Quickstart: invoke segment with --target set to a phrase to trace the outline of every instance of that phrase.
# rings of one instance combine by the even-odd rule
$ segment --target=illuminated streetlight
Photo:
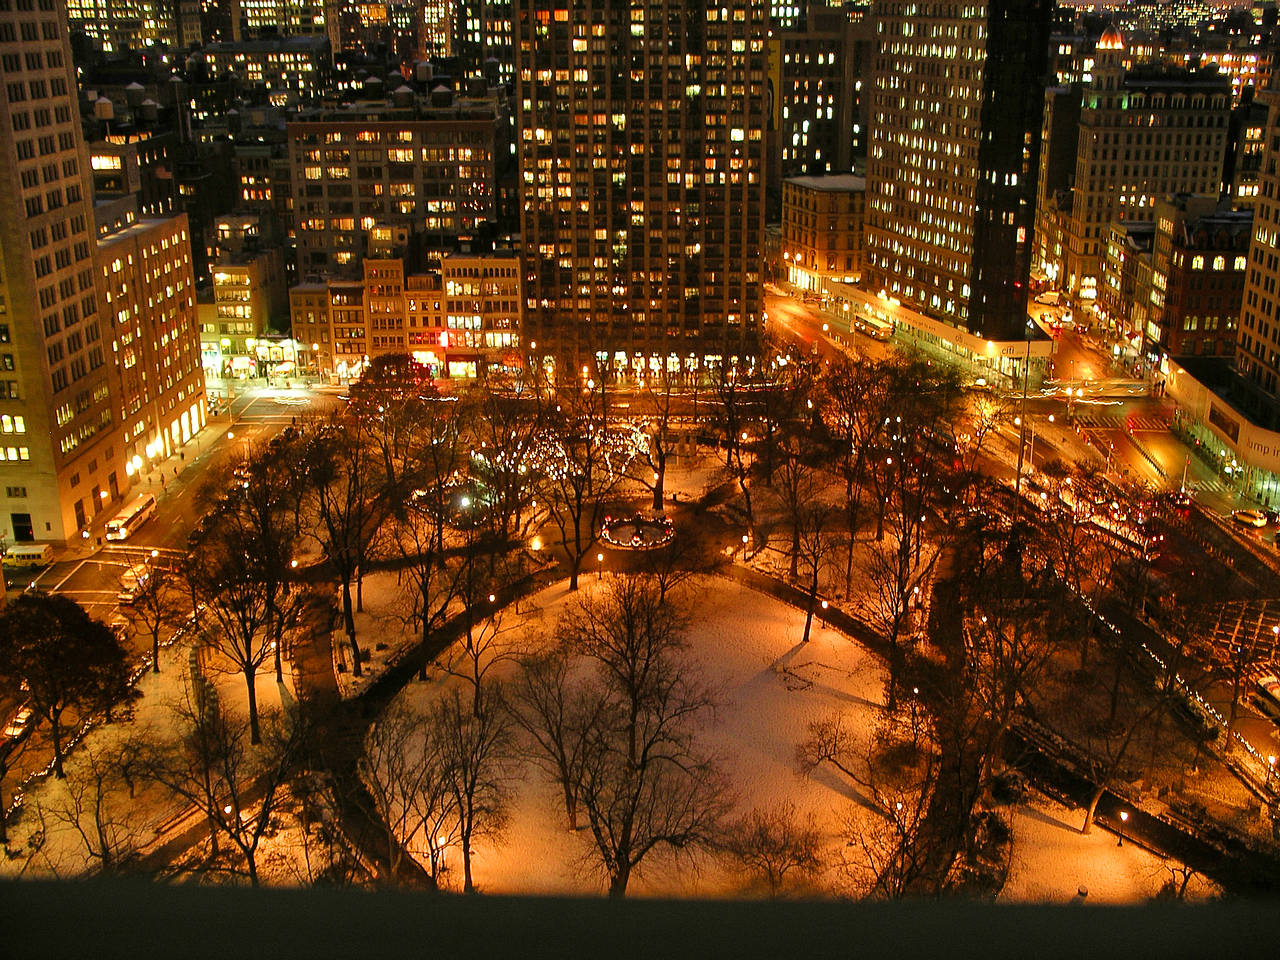
[[[1276,755],[1268,755],[1267,759],[1268,765],[1266,783],[1266,787],[1268,788],[1275,770],[1277,759]]]
[[[604,556],[603,553],[597,553],[597,560],[599,565],[597,573],[597,578],[599,582],[602,576],[602,572]]]
[[[1122,846],[1124,838],[1124,828],[1129,817],[1128,811],[1120,811],[1120,817],[1121,823],[1119,831],[1119,836],[1117,846]]]

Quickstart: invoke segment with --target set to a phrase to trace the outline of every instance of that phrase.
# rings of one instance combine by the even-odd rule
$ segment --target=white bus
[[[856,331],[879,341],[886,342],[891,339],[894,329],[893,324],[867,315],[855,314],[852,320],[851,326]]]
[[[108,521],[106,528],[106,539],[110,541],[122,541],[127,539],[149,519],[153,516],[156,508],[156,500],[153,494],[145,494],[132,501],[114,518]]]

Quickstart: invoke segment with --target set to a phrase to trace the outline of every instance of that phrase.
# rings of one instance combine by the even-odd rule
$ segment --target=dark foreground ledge
[[[1159,904],[1130,909],[1083,906],[1005,907],[965,902],[874,904],[803,902],[623,901],[489,897],[463,898],[397,891],[293,890],[150,885],[142,882],[22,883],[0,882],[0,955],[15,958],[219,958],[519,957],[524,958],[822,958],[1022,958],[1259,957],[1271,955],[1280,925],[1280,904],[1239,902],[1196,907]]]

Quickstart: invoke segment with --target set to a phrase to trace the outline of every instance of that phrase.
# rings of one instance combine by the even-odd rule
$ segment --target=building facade
[[[755,355],[761,338],[765,170],[767,6],[758,0],[690,4],[666,0],[644,6],[613,0],[587,6],[548,0],[517,0],[515,6],[517,131],[524,259],[524,338],[541,353],[565,360],[571,370],[592,362],[601,374],[630,374],[661,366],[673,371]]]
[[[495,98],[456,101],[446,91],[439,106],[371,104],[338,113],[309,115],[287,126],[298,275],[347,272],[350,277],[359,277],[359,264],[366,252],[366,234],[374,225],[403,226],[429,249],[448,249],[496,217],[495,185],[500,113]]]
[[[65,0],[70,29],[80,32],[110,53],[129,48],[138,49],[160,45],[184,50],[201,42],[201,0]]]
[[[1109,225],[1113,220],[1133,221],[1152,220],[1157,199],[1179,193],[1209,194],[1220,190],[1231,102],[1230,83],[1214,70],[1196,73],[1164,68],[1124,69],[1125,40],[1111,28],[1097,42],[1091,82],[1083,90],[1074,173],[1069,191],[1043,196],[1037,215],[1037,267],[1059,288],[1087,303],[1096,299]]]
[[[88,155],[79,124],[65,6],[52,0],[0,7],[0,67],[3,77],[0,105],[0,533],[8,542],[34,540],[62,541],[76,536],[118,496],[126,481],[120,427],[111,397],[110,341],[94,259],[95,237]]]
[[[522,298],[520,260],[514,253],[456,254],[443,256],[439,269],[421,274],[407,272],[401,258],[364,259],[361,279],[302,283],[289,290],[292,336],[305,360],[319,375],[344,381],[357,378],[370,358],[390,354],[409,354],[439,379],[473,379],[484,370],[520,364],[519,320]]]
[[[186,216],[140,221],[98,239],[97,262],[103,289],[107,332],[112,359],[112,398],[121,432],[125,475],[131,477],[175,453],[203,429],[206,413],[204,378],[201,367],[191,243]]]
[[[866,182],[864,178],[847,174],[821,177],[794,177],[783,181],[782,262],[786,281],[797,289],[823,293],[831,281],[847,284],[860,283],[863,266],[863,228]]]
[[[1050,4],[1044,0],[999,0],[971,6],[900,0],[880,0],[871,11],[878,34],[876,81],[870,95],[871,136],[868,153],[866,234],[868,283],[910,310],[992,340],[1024,340],[1041,119],[1047,61]]]

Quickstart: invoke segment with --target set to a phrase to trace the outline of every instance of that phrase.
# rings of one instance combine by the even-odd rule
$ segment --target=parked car
[[[1264,513],[1257,510],[1236,510],[1232,512],[1232,518],[1239,523],[1257,528],[1263,527],[1267,526],[1268,520]]]
[[[4,729],[3,736],[8,740],[19,740],[30,734],[33,711],[28,705],[24,704],[17,710]]]
[[[124,604],[132,604],[145,588],[149,577],[149,572],[145,564],[135,564],[122,574],[120,590],[117,594],[117,601]]]

